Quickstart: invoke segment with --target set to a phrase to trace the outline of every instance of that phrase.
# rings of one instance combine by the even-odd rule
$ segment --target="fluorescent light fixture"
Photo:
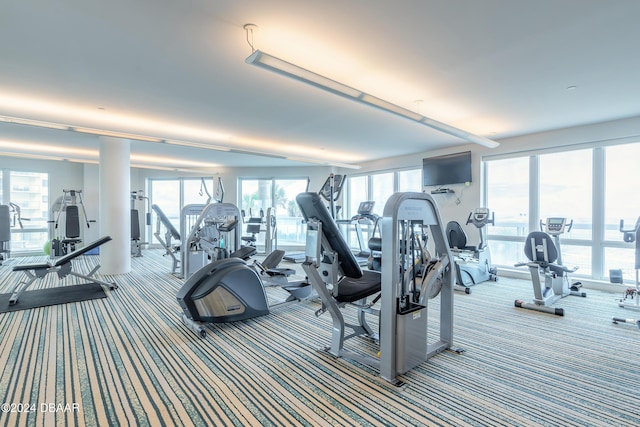
[[[414,121],[419,122],[424,118],[424,116],[402,107],[396,105],[384,100],[364,93],[360,99],[362,102],[386,111],[391,112],[395,114],[409,119]]]
[[[279,73],[339,95],[353,98],[357,98],[361,96],[362,92],[348,86],[285,61],[261,51],[257,50],[246,59],[246,63],[254,65]]]
[[[158,138],[141,135],[110,131],[106,130],[97,129],[80,127],[74,127],[71,129],[77,132],[117,138],[129,139],[145,141],[150,142],[162,142],[162,139]]]
[[[175,140],[165,140],[166,143],[172,145],[176,145],[189,147],[207,149],[217,151],[229,152],[231,149],[227,147],[218,146],[205,143],[185,141]]]
[[[314,160],[310,159],[291,156],[286,156],[286,160],[317,164],[351,169],[361,169],[361,166],[352,164],[335,162],[322,160]]]
[[[373,96],[354,88],[308,70],[256,49],[244,62],[260,67],[314,86],[334,94],[389,112],[467,141],[491,148],[498,147],[499,143],[490,139],[470,133],[424,116],[392,103]]]
[[[30,126],[42,127],[46,128],[62,130],[68,130],[71,128],[66,125],[55,123],[36,120],[18,118],[6,116],[0,116],[0,122],[25,125]]]

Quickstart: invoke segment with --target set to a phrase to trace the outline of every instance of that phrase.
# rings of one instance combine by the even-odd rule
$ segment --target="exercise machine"
[[[82,242],[81,236],[80,215],[81,210],[87,228],[90,228],[90,224],[97,222],[94,220],[89,220],[87,216],[84,204],[82,190],[71,190],[63,189],[63,195],[58,198],[51,207],[52,219],[48,221],[51,225],[50,229],[51,241],[51,257],[61,256],[75,250],[77,244]],[[58,228],[62,223],[64,226],[63,236],[56,236]],[[64,217],[64,222],[61,221]]]
[[[292,270],[275,268],[285,252],[275,250],[261,263],[254,261],[254,265],[248,265],[245,260],[235,257],[220,259],[207,264],[190,276],[177,294],[177,300],[182,310],[180,317],[183,323],[200,337],[206,338],[206,323],[224,323],[251,319],[269,314],[272,309],[286,306],[293,303],[305,301],[313,297],[311,285],[305,281],[288,282],[285,277],[285,282],[281,283],[283,289],[289,293],[285,300],[270,302],[265,289],[267,285],[263,281],[263,275],[287,277],[292,274]]]
[[[567,218],[548,218],[546,223],[540,223],[544,231],[533,231],[526,238],[524,252],[530,261],[516,264],[516,267],[525,265],[529,268],[532,280],[534,295],[534,303],[528,303],[521,300],[515,300],[514,305],[520,308],[524,308],[563,316],[565,311],[561,308],[551,306],[559,300],[570,295],[582,297],[586,297],[586,293],[579,291],[582,283],[576,282],[570,286],[569,274],[575,272],[578,267],[568,268],[562,264],[559,236],[565,232],[569,232],[573,225],[573,221],[567,223]],[[544,277],[544,285],[540,277],[541,273]]]
[[[346,178],[346,175],[335,174],[331,173],[317,194],[324,200],[329,203],[328,207],[331,217],[335,220],[342,207],[335,204],[340,198]],[[305,252],[299,252],[295,253],[287,253],[284,258],[287,261],[295,263],[303,262],[305,259]],[[307,190],[309,185],[307,183]]]
[[[103,281],[93,277],[100,267],[100,265],[95,266],[88,274],[81,274],[73,271],[73,261],[77,258],[111,240],[111,236],[105,236],[91,243],[65,255],[47,263],[35,264],[26,264],[18,265],[13,267],[14,272],[21,271],[25,273],[28,278],[24,281],[19,283],[13,290],[9,302],[10,306],[18,303],[20,297],[37,279],[41,279],[52,273],[56,273],[59,279],[63,279],[69,275],[84,279],[90,282],[99,284],[106,288],[113,290],[119,288],[116,284]]]
[[[22,221],[29,221],[29,218],[22,218],[20,205],[10,202],[6,205],[0,205],[0,265],[10,257],[11,251],[11,228],[19,227],[20,229],[24,229]]]
[[[248,259],[256,253],[255,247],[241,246],[241,215],[239,209],[234,204],[217,202],[206,205],[195,204],[187,205],[182,209],[181,218],[181,234],[183,238],[180,248],[181,257],[180,264],[181,273],[180,277],[186,280],[195,272],[210,262],[230,257]]]
[[[377,369],[382,378],[398,386],[402,385],[397,377],[439,353],[452,347],[453,329],[453,277],[451,269],[451,257],[437,207],[431,196],[424,193],[395,193],[385,205],[381,228],[383,245],[382,272],[362,270],[318,193],[300,193],[296,199],[307,224],[306,258],[303,267],[311,284],[322,300],[322,307],[316,312],[317,316],[329,311],[333,322],[331,345],[324,349],[334,356],[349,358]],[[423,228],[429,228],[439,257],[426,263],[416,256],[411,236],[424,233]],[[345,349],[346,340],[359,336],[378,342],[380,351],[376,357]],[[438,338],[429,343],[427,331],[428,300],[440,296],[440,312],[439,333],[428,334]],[[323,274],[321,264],[326,262],[328,254],[339,273],[337,282]],[[357,324],[347,323],[342,311],[353,306],[357,312]],[[379,333],[375,332],[367,322],[366,314],[379,316]],[[346,328],[352,332],[347,335]]]
[[[246,243],[249,246],[256,247],[259,235],[264,232],[264,253],[268,254],[277,248],[277,226],[276,211],[274,207],[271,207],[266,209],[266,217],[263,209],[259,209],[259,216],[254,216],[252,210],[249,208],[249,216],[247,220],[244,209],[241,212],[243,221],[246,225],[246,231],[248,235],[242,237],[242,241]]]
[[[639,216],[633,228],[625,229],[624,220],[620,220],[620,232],[623,233],[623,240],[627,243],[635,243],[635,255],[634,259],[635,279],[635,286],[631,288],[627,288],[624,293],[623,297],[619,300],[618,305],[623,308],[627,308],[631,309],[640,310],[640,218]],[[618,283],[623,283],[622,270],[616,270],[616,274],[619,278]],[[633,319],[631,323],[636,323]],[[626,321],[622,323],[630,323]],[[614,324],[616,320],[614,317]]]
[[[146,225],[151,225],[151,213],[149,207],[149,198],[145,196],[143,190],[140,190],[131,192],[131,254],[135,257],[142,257],[142,246],[147,244],[147,242],[141,242],[141,233],[139,212],[135,205],[137,201],[146,201]]]
[[[631,324],[637,326],[640,330],[640,320],[632,319],[621,318],[617,317],[613,317],[612,320],[614,324],[622,323]]]
[[[7,205],[0,205],[0,266],[6,260],[11,257],[10,256],[11,249],[10,245],[11,237],[11,232],[10,230],[11,226],[10,207]]]
[[[180,252],[181,237],[179,231],[174,226],[169,219],[158,205],[152,204],[152,210],[157,214],[156,229],[154,234],[165,250],[165,255],[171,256],[172,262],[172,268],[171,273],[176,275],[180,262],[180,258],[175,254]],[[162,232],[164,228],[164,234]]]
[[[284,268],[278,267],[283,258],[285,251],[275,249],[262,260],[263,261],[253,260],[252,267],[258,271],[262,278],[265,286],[290,286],[289,277],[295,274],[295,270],[288,268]]]
[[[344,184],[346,181],[346,175],[335,174],[331,173],[323,185],[318,193],[323,199],[329,203],[328,207],[331,215],[334,220],[337,219],[338,214],[341,210],[341,206],[335,204],[340,199]]]
[[[358,251],[354,254],[360,265],[367,265],[371,253],[365,241],[363,231],[363,226],[370,227],[369,237],[373,236],[378,220],[378,216],[372,212],[375,205],[375,201],[365,201],[360,203],[356,215],[352,216],[351,219],[341,220],[336,220],[337,224],[341,226],[353,227],[355,231],[358,244]],[[348,229],[345,235],[348,236]]]
[[[468,294],[471,286],[488,281],[497,281],[497,269],[492,266],[490,251],[486,241],[486,226],[495,224],[495,218],[494,213],[487,208],[478,208],[470,213],[466,221],[466,225],[472,224],[477,228],[479,235],[479,244],[476,246],[467,246],[467,236],[460,224],[456,221],[450,221],[446,227],[446,233],[450,248],[455,261],[456,269],[456,276],[457,288]]]

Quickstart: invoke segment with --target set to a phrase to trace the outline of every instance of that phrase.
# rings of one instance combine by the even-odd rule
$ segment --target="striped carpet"
[[[108,292],[107,298],[29,310],[0,314],[0,426],[121,426],[126,425],[157,426],[364,425],[449,426],[502,425],[525,426],[640,426],[640,330],[629,325],[612,325],[610,316],[631,317],[639,314],[616,307],[614,295],[591,290],[587,298],[567,297],[558,304],[565,308],[565,318],[513,308],[514,298],[531,299],[531,284],[526,281],[507,279],[474,287],[471,295],[456,294],[454,343],[466,351],[461,355],[446,351],[401,377],[408,385],[400,390],[379,379],[374,370],[344,359],[336,359],[317,349],[329,343],[331,326],[328,314],[315,318],[318,303],[297,304],[279,309],[266,317],[236,323],[209,326],[209,336],[203,341],[181,324],[175,295],[182,282],[169,274],[170,261],[155,250],[145,250],[143,258],[133,258],[131,274],[106,278],[119,283],[120,289]],[[22,275],[11,272],[11,264],[34,262],[36,257],[9,260],[0,270],[0,293],[9,292]],[[375,355],[376,347],[363,340],[351,340],[350,349]],[[98,260],[97,256],[84,256],[74,269],[87,272]],[[54,274],[34,284],[34,288],[59,286]],[[430,304],[430,329],[438,326],[438,304]],[[281,290],[268,290],[276,298]],[[76,284],[71,278],[63,284]]]

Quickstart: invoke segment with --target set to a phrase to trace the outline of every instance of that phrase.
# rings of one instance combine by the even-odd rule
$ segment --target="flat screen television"
[[[423,159],[423,169],[422,173],[423,181],[423,186],[440,186],[470,182],[472,181],[472,172],[471,151],[426,158]]]

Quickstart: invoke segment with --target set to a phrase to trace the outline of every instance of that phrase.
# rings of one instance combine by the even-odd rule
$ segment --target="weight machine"
[[[579,281],[569,285],[569,273],[575,272],[579,267],[568,268],[562,264],[562,261],[559,236],[565,232],[569,232],[573,225],[573,220],[568,223],[566,218],[548,218],[546,223],[540,221],[540,225],[543,231],[530,232],[525,241],[524,253],[530,261],[516,264],[515,267],[527,265],[530,270],[534,293],[534,303],[527,303],[521,300],[515,300],[514,304],[516,307],[529,309],[564,316],[564,309],[550,306],[560,299],[570,295],[582,297],[586,297],[586,293],[579,291],[582,285]],[[540,279],[541,272],[544,276],[544,285]]]
[[[382,249],[382,272],[362,270],[319,195],[307,192],[299,194],[296,199],[307,224],[306,259],[302,267],[322,301],[322,308],[315,313],[319,316],[328,310],[333,320],[331,345],[325,349],[335,357],[346,357],[378,369],[381,377],[398,386],[403,384],[397,377],[443,351],[451,348],[453,333],[453,277],[451,267],[451,257],[437,207],[431,196],[424,193],[396,193],[386,203],[382,220],[382,241],[386,242]],[[379,341],[380,350],[377,357],[360,354],[344,348],[346,340],[358,336]],[[416,247],[412,236],[425,233],[423,228],[429,228],[439,257],[427,260],[416,254]],[[428,342],[427,330],[428,300],[440,296],[440,316],[439,333],[436,341]],[[356,308],[358,324],[347,324],[341,311],[349,306]],[[379,334],[375,333],[366,320],[366,313],[379,316]],[[338,276],[333,278],[323,274],[322,264],[330,261]],[[346,328],[353,331],[346,336]],[[374,308],[379,301],[380,309]]]
[[[142,257],[142,246],[149,243],[147,242],[141,242],[141,233],[139,212],[136,206],[136,202],[146,200],[146,224],[147,226],[151,225],[151,212],[149,208],[149,198],[145,196],[143,190],[131,191],[131,254],[135,257]]]
[[[6,259],[10,258],[10,254],[11,248],[10,249],[11,233],[10,229],[11,227],[10,207],[7,205],[0,205],[0,266]]]
[[[264,253],[268,255],[273,251],[277,249],[277,228],[276,209],[273,207],[269,207],[266,212],[266,217],[263,209],[260,209],[259,216],[254,216],[251,209],[249,209],[249,218],[245,221],[246,216],[244,210],[241,211],[242,217],[246,225],[246,232],[250,234],[246,236],[242,236],[242,241],[247,243],[248,246],[256,247],[259,233],[265,233],[264,241],[265,249]]]
[[[245,246],[241,248],[241,234],[240,211],[235,205],[227,203],[211,203],[207,205],[195,204],[188,205],[183,208],[181,214],[181,230],[180,235],[184,237],[180,247],[181,257],[180,263],[181,277],[186,280],[194,273],[210,262],[230,257],[237,257],[245,260],[256,253],[255,248]]]
[[[80,228],[80,209],[81,209],[85,224],[89,229],[91,224],[97,221],[87,219],[86,210],[84,204],[82,190],[71,190],[63,189],[63,195],[58,198],[51,207],[51,213],[54,219],[47,221],[50,223],[51,247],[51,256],[54,257],[64,255],[75,250],[77,244],[82,242]],[[62,222],[60,218],[64,218],[64,233],[63,237],[55,236],[59,226]]]
[[[10,202],[6,205],[0,205],[0,265],[10,257],[11,247],[10,248],[11,234],[11,229],[17,226],[21,229],[24,229],[22,221],[30,221],[26,218],[22,218],[21,213],[21,209],[19,205]]]

